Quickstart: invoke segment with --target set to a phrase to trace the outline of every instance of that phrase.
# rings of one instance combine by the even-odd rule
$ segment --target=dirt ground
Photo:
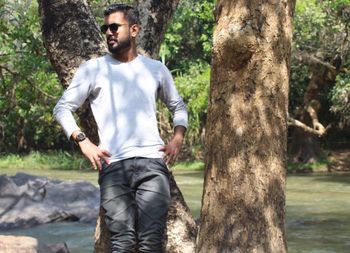
[[[330,164],[328,166],[328,171],[331,172],[335,172],[339,171],[350,172],[350,150],[337,150],[335,151],[331,151],[329,155]]]

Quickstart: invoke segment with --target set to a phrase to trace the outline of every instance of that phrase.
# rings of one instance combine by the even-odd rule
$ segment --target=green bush
[[[215,6],[215,0],[205,0],[207,1],[197,0],[192,1],[186,0],[182,0],[179,4],[177,9],[165,35],[160,51],[160,56],[162,60],[169,68],[181,73],[188,73],[188,69],[194,64],[202,62],[210,63],[211,58],[212,36],[215,22],[213,13]]]
[[[330,95],[331,96],[331,100],[333,104],[331,108],[332,111],[338,115],[340,119],[339,122],[339,127],[341,128],[345,128],[346,126],[350,126],[350,73],[343,73],[338,76],[337,77],[337,81],[335,86],[334,86]]]
[[[38,8],[37,1],[20,3],[16,2],[0,3],[2,7],[0,14],[0,33],[1,31],[0,44],[1,51],[0,58],[0,80],[1,84],[0,89],[0,123],[4,130],[4,139],[0,148],[0,151],[4,152],[28,151],[34,149],[49,149],[55,147],[67,147],[66,139],[59,127],[54,121],[52,114],[52,109],[63,90],[59,82],[56,74],[52,68],[45,50],[41,39],[40,22],[39,17],[37,12]]]
[[[57,170],[91,170],[91,167],[88,161],[81,155],[73,152],[69,153],[66,151],[59,151],[43,152],[37,152],[39,151],[32,152],[26,155],[10,154],[0,156],[0,169],[11,169],[28,171],[35,170],[46,170],[50,169]]]
[[[202,159],[203,145],[201,138],[205,125],[208,102],[208,94],[210,79],[210,65],[203,63],[201,64],[194,64],[189,68],[188,73],[180,75],[175,78],[175,83],[180,94],[186,104],[189,117],[189,127],[187,130],[185,147],[186,159]],[[160,105],[158,110],[163,120],[168,118],[168,122],[171,122],[171,116],[169,112],[165,107]],[[163,129],[161,124],[161,133],[166,133],[171,129]],[[170,138],[168,134],[163,134],[163,138],[167,139]],[[170,128],[166,124],[165,128]]]

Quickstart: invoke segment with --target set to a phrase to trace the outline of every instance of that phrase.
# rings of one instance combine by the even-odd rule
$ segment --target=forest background
[[[313,164],[324,163],[327,167],[331,163],[329,159],[331,151],[350,149],[350,34],[350,0],[320,1],[297,0],[294,20],[289,105],[288,151],[291,170],[313,169]],[[56,166],[66,168],[88,167],[73,144],[69,142],[52,116],[52,109],[63,92],[63,88],[49,60],[42,41],[37,1],[6,1],[0,0],[0,154],[1,158],[0,167],[14,162],[19,163],[28,155],[37,159],[46,159],[52,163],[55,156],[59,162]],[[210,78],[210,65],[213,29],[215,28],[214,12],[215,0],[181,0],[166,34],[160,52],[160,60],[166,64],[174,76],[176,85],[188,108],[190,121],[181,161],[201,160],[204,154],[205,144],[203,140],[205,128]],[[164,139],[171,135],[171,116],[160,103],[158,113],[160,121],[159,128]],[[102,23],[103,9],[112,2],[91,0],[89,3],[98,22]],[[76,151],[72,157],[72,150]]]

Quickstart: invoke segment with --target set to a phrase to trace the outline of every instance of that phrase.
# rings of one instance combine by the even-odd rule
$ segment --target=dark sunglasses
[[[106,33],[109,28],[112,33],[113,33],[117,32],[118,28],[123,25],[127,25],[125,24],[112,23],[108,25],[105,24],[100,27],[100,29],[102,33]]]

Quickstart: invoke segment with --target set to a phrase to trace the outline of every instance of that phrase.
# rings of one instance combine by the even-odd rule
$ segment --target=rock
[[[35,238],[23,236],[6,236],[0,235],[0,245],[1,253],[12,253],[16,252],[35,253],[59,253],[56,251],[52,251],[50,248],[43,244],[39,243],[39,241]]]
[[[62,221],[71,221],[94,222],[97,220],[99,208],[99,189],[88,182],[65,182],[57,180],[52,180],[45,177],[34,176],[23,173],[18,173],[12,177],[4,175],[0,175],[0,229],[5,229],[29,227],[40,224]]]
[[[47,245],[49,249],[53,252],[58,253],[69,253],[68,247],[67,247],[66,243],[57,243],[53,244],[49,244]]]
[[[1,253],[12,253],[16,252],[21,253],[21,252],[30,253],[69,253],[68,246],[64,243],[57,243],[46,245],[39,242],[36,238],[24,236],[6,236],[0,235],[0,245]]]
[[[29,252],[27,253],[37,252],[38,248],[38,242],[35,238],[20,236],[22,237],[8,236],[0,236],[0,247],[2,252],[6,253],[22,251]]]

